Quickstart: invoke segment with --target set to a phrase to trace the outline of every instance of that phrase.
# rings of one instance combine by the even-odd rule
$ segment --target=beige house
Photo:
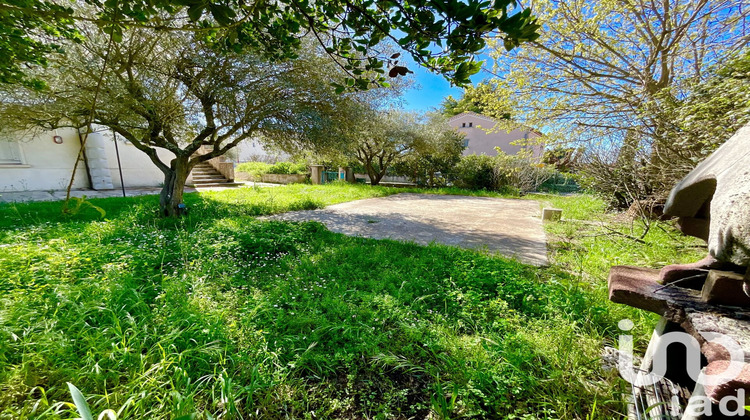
[[[65,189],[70,179],[71,173],[81,145],[78,133],[75,129],[60,129],[55,131],[20,133],[10,136],[0,137],[0,192],[23,191],[44,191]],[[155,187],[163,183],[164,176],[145,154],[137,149],[131,144],[118,136],[116,149],[111,131],[101,130],[90,135],[85,147],[86,163],[79,164],[73,188],[102,190],[118,188],[122,185],[120,178],[120,169],[125,187]],[[174,156],[171,152],[161,149],[157,149],[162,161],[169,162]],[[118,163],[117,154],[118,150],[120,158]]]
[[[464,112],[449,119],[449,124],[459,132],[466,133],[464,155],[474,154],[479,155],[497,156],[497,152],[495,148],[498,147],[507,154],[515,154],[524,149],[531,149],[534,157],[541,157],[543,153],[543,145],[537,141],[529,145],[524,145],[530,140],[539,138],[543,135],[535,130],[528,128],[519,128],[509,132],[502,129],[493,129],[496,124],[495,120],[486,116],[472,112]]]

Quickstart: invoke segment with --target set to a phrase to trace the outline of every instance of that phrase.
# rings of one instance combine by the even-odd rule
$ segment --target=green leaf
[[[232,23],[234,18],[236,14],[232,8],[228,6],[220,4],[213,4],[208,7],[212,15],[220,25],[228,25]]]
[[[336,94],[340,94],[344,92],[345,91],[345,87],[342,85],[337,83],[333,83],[331,84],[335,89]]]
[[[93,420],[93,416],[84,396],[77,387],[72,384],[68,382],[67,384],[72,397],[74,403],[82,420]]]
[[[189,7],[187,12],[189,17],[192,21],[199,21],[203,13],[205,7],[201,4],[194,4]]]

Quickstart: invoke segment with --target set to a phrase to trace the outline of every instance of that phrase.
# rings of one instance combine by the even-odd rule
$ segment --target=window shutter
[[[0,140],[0,165],[17,164],[22,164],[21,156],[20,151],[20,147],[18,143],[5,140]]]

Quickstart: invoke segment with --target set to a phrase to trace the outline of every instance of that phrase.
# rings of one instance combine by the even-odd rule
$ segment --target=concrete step
[[[195,166],[194,166],[191,172],[193,184],[196,187],[204,188],[207,187],[235,187],[243,184],[228,181],[224,176],[208,163],[201,163]]]
[[[219,178],[224,179],[224,177],[220,174],[193,174],[193,179],[210,179]]]
[[[197,184],[202,183],[212,183],[223,182],[227,182],[229,181],[225,178],[221,177],[216,177],[218,178],[195,179],[194,177],[193,182]]]
[[[225,181],[227,182],[202,183],[198,183],[196,182],[194,186],[196,188],[217,187],[237,187],[245,184],[235,182],[231,182]]]

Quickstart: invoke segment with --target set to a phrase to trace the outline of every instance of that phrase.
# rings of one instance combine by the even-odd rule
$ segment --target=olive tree
[[[449,125],[446,117],[437,113],[432,113],[419,120],[412,130],[414,138],[411,144],[411,150],[396,166],[397,172],[406,175],[419,184],[430,186],[442,186],[446,181],[445,176],[450,172],[460,160],[464,149],[464,140],[465,134],[459,132]],[[443,176],[436,178],[438,173]]]
[[[378,185],[389,169],[412,151],[417,137],[414,115],[393,110],[387,111],[380,111],[369,109],[362,109],[359,113],[355,123],[344,137],[346,141],[346,146],[343,150],[344,154],[362,165],[369,178],[372,185]]]

